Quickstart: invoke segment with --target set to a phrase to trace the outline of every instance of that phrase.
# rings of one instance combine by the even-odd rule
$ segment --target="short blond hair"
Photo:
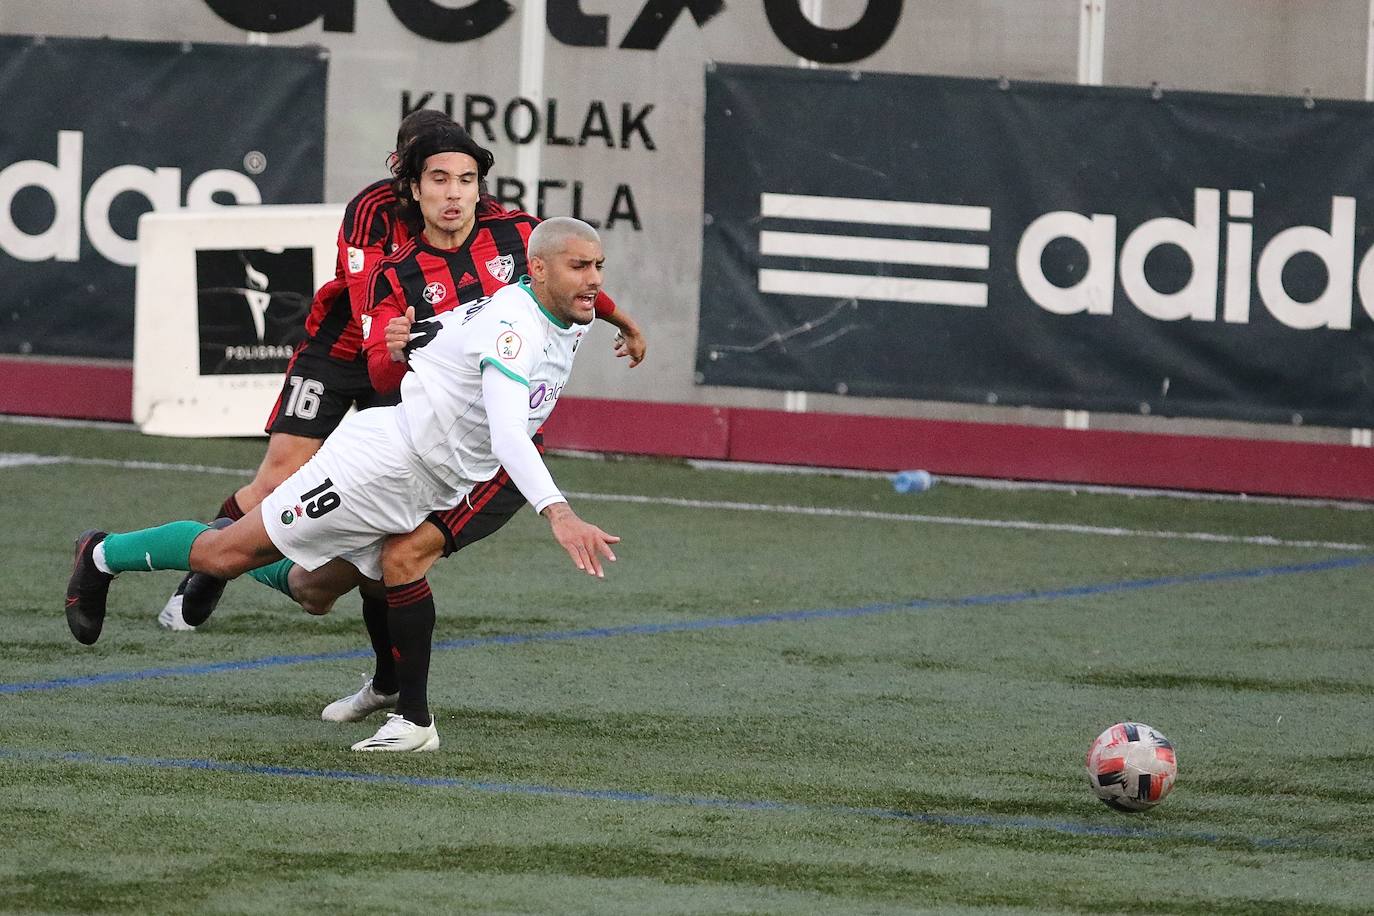
[[[570,239],[577,239],[594,242],[600,245],[600,238],[595,228],[582,220],[571,217],[550,217],[538,224],[531,233],[528,241],[527,252],[529,258],[547,259],[563,250]]]

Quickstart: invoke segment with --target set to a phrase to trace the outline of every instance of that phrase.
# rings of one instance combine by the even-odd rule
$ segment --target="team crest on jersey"
[[[436,281],[428,284],[424,289],[422,295],[425,301],[431,305],[435,305],[442,301],[447,295],[447,290],[443,283]]]
[[[508,283],[514,275],[514,259],[512,255],[503,255],[486,261],[485,266],[489,273],[498,281],[502,283]]]
[[[514,359],[518,354],[522,346],[522,338],[513,331],[509,330],[504,332],[498,337],[496,347],[498,355],[503,359]]]
[[[289,526],[293,524],[296,518],[296,514],[289,508],[282,511],[280,518],[281,523],[285,526]]]
[[[360,249],[355,247],[349,246],[347,250],[347,256],[349,271],[355,274],[363,270],[365,259],[364,252]]]

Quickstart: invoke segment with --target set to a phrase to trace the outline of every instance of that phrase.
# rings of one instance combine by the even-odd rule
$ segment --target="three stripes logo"
[[[762,226],[758,239],[762,264],[758,276],[758,291],[768,293],[982,308],[987,306],[987,283],[980,279],[989,268],[989,247],[982,242],[991,227],[990,207],[770,193],[761,194]],[[855,226],[874,226],[873,234],[855,233]],[[855,264],[871,268],[864,272],[842,269]],[[903,237],[934,234],[941,240]],[[814,262],[833,262],[818,269]],[[921,273],[946,275],[921,277]],[[952,273],[961,279],[946,278]]]

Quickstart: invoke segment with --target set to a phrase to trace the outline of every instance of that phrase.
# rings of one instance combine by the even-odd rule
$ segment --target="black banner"
[[[6,125],[0,133],[0,269],[6,297],[0,325],[0,352],[128,359],[132,354],[134,268],[138,217],[149,210],[200,209],[233,204],[320,202],[323,194],[326,61],[319,49],[0,36],[0,94]]]
[[[752,67],[721,66],[707,73],[705,220],[697,369],[703,384],[1336,426],[1374,427],[1374,106],[1362,103]]]
[[[197,300],[199,339],[199,375],[279,373],[285,369],[294,348],[306,336],[304,327],[315,285],[313,273],[313,248],[291,248],[278,251],[252,250],[197,250],[196,255]]]

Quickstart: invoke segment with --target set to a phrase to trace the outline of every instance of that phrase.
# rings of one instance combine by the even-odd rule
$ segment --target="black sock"
[[[427,702],[427,684],[432,637],[436,614],[432,593],[426,579],[422,578],[411,583],[387,587],[388,622],[399,695],[396,712],[415,724],[426,726],[432,722]]]
[[[363,617],[375,654],[375,669],[372,686],[377,693],[388,694],[397,692],[397,676],[388,621],[389,609],[386,598],[370,598],[365,596],[362,603]]]
[[[244,516],[244,513],[236,499],[236,492],[223,501],[221,506],[217,511],[215,518],[228,518],[232,521],[236,521]]]

